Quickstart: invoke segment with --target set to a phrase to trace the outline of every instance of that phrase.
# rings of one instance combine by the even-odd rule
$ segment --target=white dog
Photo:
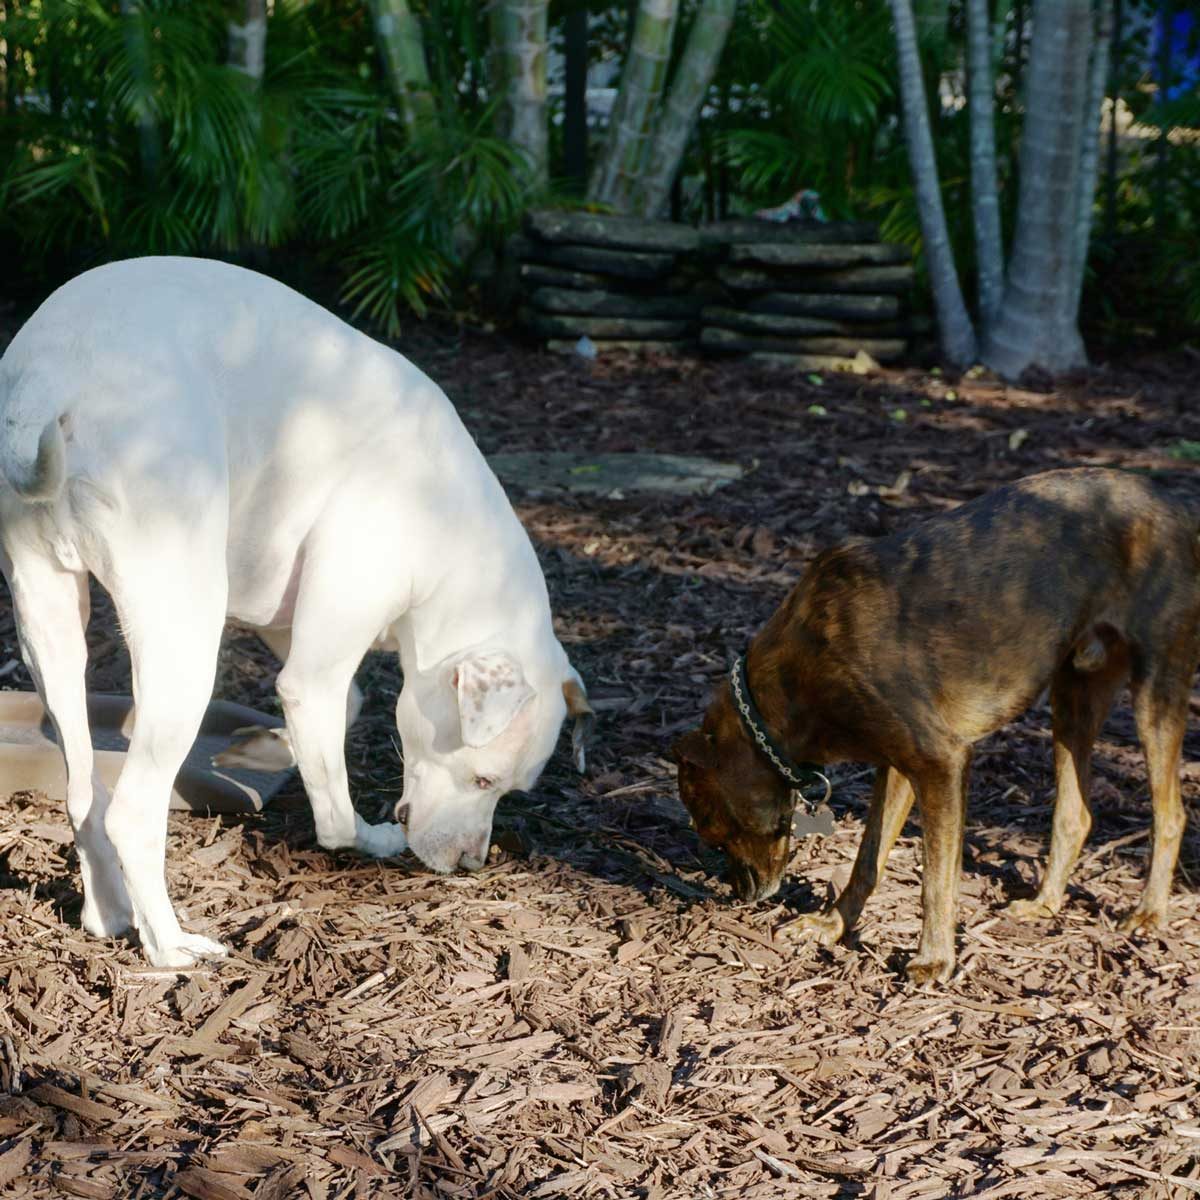
[[[409,846],[432,869],[478,868],[486,857],[496,801],[507,790],[530,788],[552,752],[565,713],[576,716],[575,756],[581,768],[587,694],[554,635],[545,584],[529,541],[498,482],[442,392],[411,363],[270,278],[218,262],[164,257],[128,261],[88,271],[53,294],[18,333],[0,363],[0,562],[13,594],[23,655],[54,723],[68,770],[68,808],[83,872],[85,929],[103,937],[135,925],[151,964],[174,967],[226,952],[216,941],[182,931],[166,893],[164,859],[169,793],[210,697],[225,618],[256,629],[284,663],[277,684],[288,727],[281,743],[262,730],[224,760],[259,765],[264,756],[298,762],[321,844],[388,856]],[[406,766],[396,825],[368,826],[351,807],[344,756],[344,734],[359,705],[353,674],[365,652],[377,644],[397,648],[405,678],[395,714]],[[112,595],[131,654],[136,715],[128,756],[111,799],[95,776],[83,690],[89,571]]]

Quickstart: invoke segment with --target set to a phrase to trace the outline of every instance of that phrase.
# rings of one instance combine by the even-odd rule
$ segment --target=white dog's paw
[[[356,831],[355,848],[361,853],[374,857],[389,857],[397,855],[408,849],[408,842],[403,825],[393,823],[369,824],[356,815]]]
[[[239,768],[271,773],[289,769],[297,764],[286,727],[270,728],[259,726],[249,726],[234,730],[233,737],[238,738],[225,750],[212,757],[213,766],[227,768]]]
[[[152,950],[146,947],[146,953],[151,965],[157,968],[182,968],[196,966],[201,960],[225,958],[228,954],[227,948],[220,943],[203,935],[181,932],[177,941],[170,945]]]
[[[80,919],[82,928],[90,935],[99,938],[107,938],[119,936],[133,928],[134,921],[131,909],[127,907],[123,909],[118,906],[106,906],[94,903],[91,896],[86,896],[84,902]]]

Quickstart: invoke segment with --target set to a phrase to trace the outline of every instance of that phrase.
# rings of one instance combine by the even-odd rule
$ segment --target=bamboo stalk
[[[548,0],[494,0],[491,10],[491,20],[504,96],[503,132],[527,158],[533,178],[538,185],[544,185],[548,175],[548,135],[546,117],[547,80],[546,75],[546,56]]]
[[[652,117],[664,88],[677,13],[677,0],[640,0],[634,34],[610,120],[607,138],[589,184],[589,198],[594,202],[612,205],[618,212],[628,212],[644,161]]]
[[[382,55],[393,92],[400,106],[401,117],[410,129],[433,115],[435,108],[420,22],[409,7],[407,0],[371,0],[374,23]]]
[[[647,156],[643,173],[633,199],[633,210],[649,218],[658,215],[666,201],[678,172],[691,134],[732,26],[737,0],[706,0],[696,15]]]

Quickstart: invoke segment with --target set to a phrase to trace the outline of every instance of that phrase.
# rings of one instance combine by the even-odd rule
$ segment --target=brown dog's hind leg
[[[884,872],[887,858],[906,820],[914,799],[914,792],[908,780],[893,768],[880,767],[876,772],[867,819],[849,882],[832,906],[820,913],[807,914],[789,928],[800,935],[812,935],[822,945],[833,945],[854,927],[867,900],[873,892]]]
[[[956,909],[962,862],[963,833],[970,753],[964,748],[957,759],[931,765],[913,776],[923,831],[922,932],[916,956],[907,964],[906,971],[912,983],[946,982],[951,976],[955,962]]]
[[[1016,920],[1046,918],[1055,915],[1063,904],[1067,880],[1093,823],[1089,795],[1091,758],[1095,739],[1129,670],[1129,655],[1123,646],[1115,643],[1108,647],[1101,669],[1080,670],[1077,662],[1065,664],[1054,677],[1051,688],[1056,786],[1056,796],[1048,857],[1040,888],[1033,898],[1014,900],[1004,911]]]
[[[1124,932],[1153,928],[1163,923],[1172,880],[1186,821],[1180,794],[1180,762],[1183,738],[1186,728],[1191,681],[1190,656],[1182,655],[1155,677],[1134,685],[1134,715],[1146,762],[1152,799],[1153,827],[1151,863],[1142,898],[1137,906],[1119,925]],[[1185,671],[1182,662],[1190,664]]]

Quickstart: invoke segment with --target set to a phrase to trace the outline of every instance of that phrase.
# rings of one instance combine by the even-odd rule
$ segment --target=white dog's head
[[[577,769],[584,770],[584,740],[593,716],[580,677],[567,665],[563,677],[540,689],[531,685],[519,662],[503,650],[486,649],[465,652],[406,682],[395,711],[405,763],[403,796],[395,808],[395,819],[404,826],[410,848],[428,867],[440,872],[479,868],[487,858],[496,803],[504,793],[532,788],[553,750],[565,715],[576,718],[572,740]]]

